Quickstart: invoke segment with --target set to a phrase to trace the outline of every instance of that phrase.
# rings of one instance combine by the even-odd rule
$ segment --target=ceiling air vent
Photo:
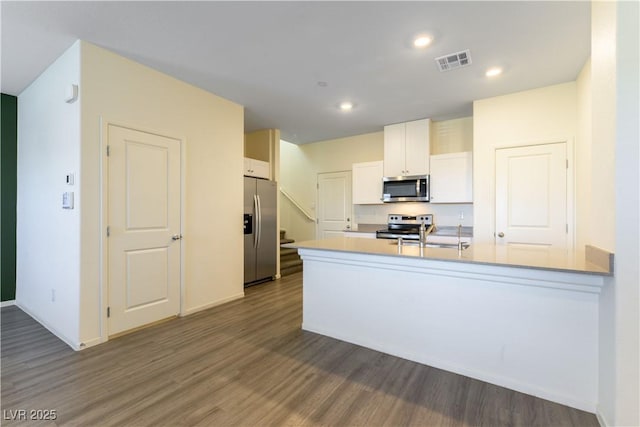
[[[470,65],[471,63],[470,51],[468,49],[466,50],[442,56],[435,58],[438,67],[441,72],[448,71]]]

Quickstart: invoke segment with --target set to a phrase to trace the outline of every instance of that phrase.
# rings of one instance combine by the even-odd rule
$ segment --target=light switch
[[[63,209],[73,209],[74,207],[74,193],[72,192],[64,192],[62,198],[62,205]]]
[[[70,173],[66,175],[66,184],[71,185],[75,184],[74,183],[74,174],[72,173]]]

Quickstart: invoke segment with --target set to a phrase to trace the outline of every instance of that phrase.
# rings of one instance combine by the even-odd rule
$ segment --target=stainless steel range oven
[[[425,214],[413,216],[398,214],[389,214],[387,228],[376,231],[376,238],[393,239],[402,238],[406,240],[419,240],[419,232],[420,226],[423,222],[427,228],[433,224],[433,214]]]

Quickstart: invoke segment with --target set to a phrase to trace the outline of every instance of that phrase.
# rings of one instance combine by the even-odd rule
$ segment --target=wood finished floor
[[[277,281],[248,288],[244,299],[135,332],[81,352],[75,352],[15,306],[1,309],[1,373],[3,425],[33,425],[33,421],[19,422],[8,420],[11,410],[56,409],[57,418],[53,424],[87,426],[264,426],[332,425],[367,426],[599,426],[594,415],[486,383],[301,330],[301,272]]]

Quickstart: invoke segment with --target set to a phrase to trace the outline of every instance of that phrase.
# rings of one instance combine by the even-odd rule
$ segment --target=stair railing
[[[281,187],[280,188],[280,192],[298,209],[309,221],[316,222],[316,219],[303,208],[290,194]]]

